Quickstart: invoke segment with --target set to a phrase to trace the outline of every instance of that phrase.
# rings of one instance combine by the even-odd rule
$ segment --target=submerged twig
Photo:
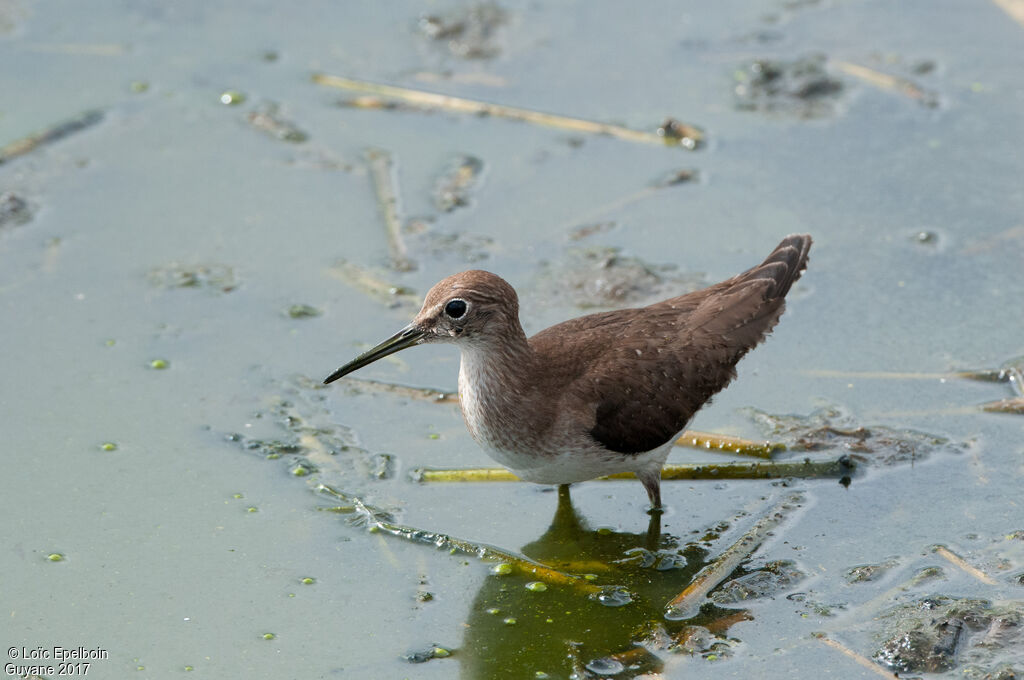
[[[828,637],[822,633],[817,633],[812,636],[828,646],[839,651],[860,665],[882,676],[891,680],[899,680],[899,676],[883,668],[870,659],[847,647],[841,643]]]
[[[68,120],[56,124],[39,132],[10,143],[0,149],[0,166],[14,158],[25,154],[45,144],[51,143],[87,128],[101,121],[104,115],[102,111],[96,110],[90,110]]]
[[[1020,25],[1024,26],[1024,0],[992,0],[995,4]]]
[[[837,459],[814,461],[810,460],[754,463],[703,464],[672,464],[663,466],[661,478],[666,481],[675,480],[767,479],[795,477],[801,478],[836,477],[848,476],[855,469],[855,463],[847,455]],[[516,475],[502,468],[479,468],[445,469],[418,468],[412,472],[413,479],[422,482],[508,482],[520,481]],[[636,477],[630,471],[596,478],[597,481],[631,479]]]
[[[662,471],[662,479],[667,480],[734,479],[769,479],[793,477],[802,478],[831,477],[842,477],[850,475],[855,468],[855,462],[849,457],[844,455],[836,459],[813,461],[809,459],[790,461],[773,461],[753,463],[705,464],[678,464],[666,465]]]
[[[768,459],[772,457],[775,452],[783,451],[787,448],[783,443],[765,441],[761,442],[725,435],[686,430],[677,440],[674,445],[722,452]]]
[[[958,377],[975,380],[989,382],[1009,383],[1014,392],[1019,396],[1024,396],[1024,358],[1016,358],[1006,362],[998,369],[985,369],[973,371],[966,371],[959,373]]]
[[[845,371],[825,369],[807,369],[798,371],[803,375],[820,378],[853,379],[931,380],[941,380],[961,378],[974,378],[980,372],[966,371],[941,373],[884,371]]]
[[[448,469],[416,468],[410,474],[413,480],[419,482],[512,482],[521,481],[515,474],[503,468],[472,468]]]
[[[379,206],[386,230],[391,266],[399,272],[408,272],[416,269],[416,264],[409,256],[401,231],[401,221],[399,215],[399,202],[392,158],[388,152],[377,149],[370,149],[366,154],[375,188]]]
[[[568,585],[588,595],[598,595],[606,589],[577,576],[557,570],[525,557],[490,545],[474,542],[440,533],[423,530],[393,522],[386,514],[368,506],[359,498],[339,491],[325,484],[318,484],[316,490],[345,504],[337,509],[341,511],[350,506],[363,518],[371,530],[384,532],[409,541],[434,545],[435,547],[469,555],[481,560],[502,563],[523,574],[553,585]]]
[[[93,56],[116,57],[123,56],[127,51],[126,45],[117,43],[33,43],[26,46],[27,50],[34,52],[81,56]]]
[[[671,128],[671,133],[658,134],[634,130],[620,126],[480,101],[331,75],[318,73],[312,76],[313,83],[345,90],[365,92],[414,104],[456,112],[506,118],[543,126],[569,130],[574,132],[607,135],[629,141],[636,142],[679,145],[687,149],[695,149],[703,139],[703,133],[695,127],[676,122]]]
[[[1020,359],[1009,362],[999,369],[988,369],[961,371],[945,373],[918,373],[866,371],[805,370],[801,373],[814,377],[849,379],[887,379],[910,380],[918,379],[933,380],[962,379],[986,382],[1008,383],[1017,396],[1005,399],[984,403],[980,407],[984,412],[1024,414],[1024,372],[1016,362]],[[910,416],[925,415],[949,415],[975,413],[978,407],[974,406],[963,406],[936,410],[886,412],[890,415]]]
[[[792,494],[775,506],[752,526],[744,535],[721,554],[710,564],[699,572],[689,586],[666,605],[665,617],[670,620],[681,620],[691,618],[697,614],[706,596],[732,573],[744,561],[756,550],[779,524],[800,505],[803,499],[802,494]]]
[[[263,105],[248,114],[246,119],[254,128],[280,140],[293,143],[301,143],[307,141],[309,135],[292,122],[279,116],[279,106],[275,103],[271,102]]]
[[[832,65],[848,75],[859,79],[880,89],[895,92],[911,98],[928,107],[935,107],[938,103],[938,96],[922,88],[908,79],[884,73],[861,65],[843,61],[833,61]]]
[[[613,200],[590,211],[581,217],[574,219],[569,227],[564,228],[575,227],[597,222],[607,214],[618,211],[625,207],[653,196],[664,189],[693,181],[698,175],[697,171],[689,169],[678,169],[654,183]]]
[[[1024,397],[1018,397],[1014,398],[1009,398],[982,404],[981,409],[987,412],[998,413],[1008,413],[1020,415],[1024,413]]]
[[[934,552],[979,581],[989,585],[996,585],[997,583],[994,579],[981,570],[969,564],[961,557],[942,545],[937,545],[932,548]]]
[[[1001,413],[1024,414],[1024,363],[1024,359],[1016,358],[1005,363],[1000,369],[994,370],[990,369],[964,373],[963,377],[971,379],[1004,383],[1008,383],[1013,391],[1018,396],[981,404],[981,409],[987,412]]]
[[[966,255],[976,255],[984,252],[988,252],[997,248],[1008,247],[1019,247],[1020,243],[1024,242],[1024,225],[1018,225],[1004,230],[986,238],[980,238],[969,243],[966,246],[961,252]],[[1020,0],[1023,7],[1024,5],[1024,0]]]

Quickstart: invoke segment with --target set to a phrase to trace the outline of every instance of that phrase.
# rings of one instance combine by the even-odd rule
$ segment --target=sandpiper
[[[512,286],[492,272],[468,270],[441,280],[428,292],[420,312],[407,327],[333,372],[324,382],[329,383],[390,354],[421,343],[448,342],[460,347],[459,400],[470,433],[491,457],[523,480],[546,484],[567,484],[619,472],[633,472],[642,482],[654,509],[661,508],[660,472],[671,447],[698,410],[735,377],[735,364],[770,332],[784,311],[786,294],[805,268],[812,240],[809,235],[789,235],[759,265],[713,286],[643,307],[592,314],[560,323],[527,338],[519,321],[518,297]]]

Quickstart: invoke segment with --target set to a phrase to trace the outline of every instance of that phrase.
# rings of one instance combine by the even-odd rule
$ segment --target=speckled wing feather
[[[596,442],[613,451],[630,454],[657,449],[683,429],[699,408],[735,377],[735,364],[771,331],[784,310],[784,297],[805,267],[812,238],[803,234],[786,237],[763,263],[735,277],[702,290],[642,308],[595,314],[566,322],[530,338],[531,347],[542,354],[558,345],[560,353],[570,352],[581,359],[573,365],[587,367],[585,373],[550,377],[570,386],[574,403],[593,404],[591,414],[579,414],[582,426]]]

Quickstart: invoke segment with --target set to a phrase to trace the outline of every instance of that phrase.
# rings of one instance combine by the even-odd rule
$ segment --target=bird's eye
[[[467,304],[464,300],[458,299],[454,299],[445,304],[444,311],[447,316],[453,319],[459,319],[463,317],[467,310]]]

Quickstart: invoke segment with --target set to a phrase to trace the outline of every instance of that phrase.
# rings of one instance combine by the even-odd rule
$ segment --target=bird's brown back
[[[577,409],[581,426],[602,446],[621,453],[639,453],[660,447],[683,429],[699,408],[735,377],[735,364],[770,332],[785,309],[785,296],[806,266],[811,240],[809,235],[792,235],[783,240],[760,265],[708,288],[640,308],[627,309],[584,316],[550,327],[528,339],[542,370],[538,371],[541,391],[563,390],[563,407]]]

